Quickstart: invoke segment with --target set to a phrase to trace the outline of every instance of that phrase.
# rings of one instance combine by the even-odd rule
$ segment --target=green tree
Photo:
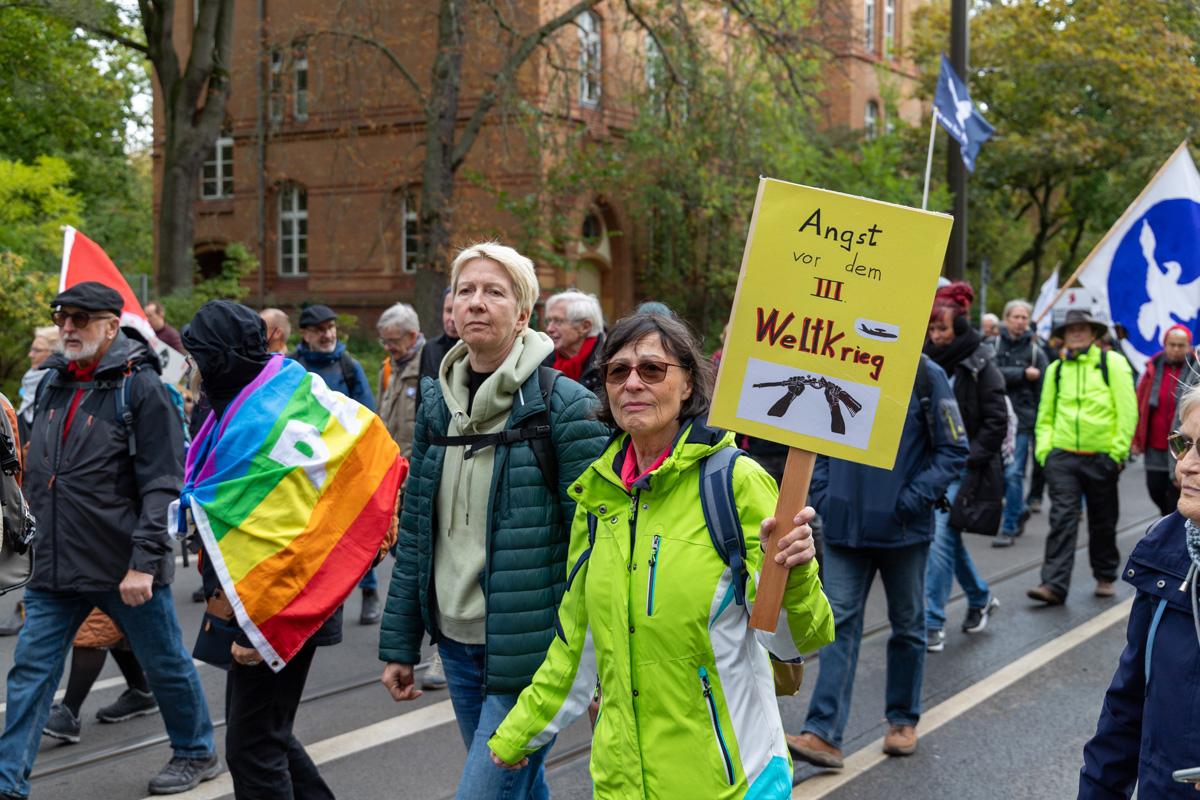
[[[20,379],[29,365],[27,354],[34,328],[49,324],[49,303],[57,289],[56,273],[29,269],[23,259],[17,254],[0,251],[0,388],[8,398],[15,400]]]
[[[1200,69],[1196,60],[1198,19],[1194,4],[1173,0],[1009,0],[976,3],[971,21],[970,82],[973,99],[986,105],[986,115],[997,130],[996,138],[984,145],[971,180],[970,261],[990,255],[1002,291],[1032,294],[1054,263],[1071,271],[1176,146],[1194,130],[1194,98],[1200,95]],[[931,97],[936,78],[938,53],[946,47],[949,13],[945,2],[924,9],[917,19],[914,56],[925,68],[925,93]]]
[[[132,106],[135,93],[146,90],[147,78],[141,59],[126,49],[83,34],[80,30],[23,3],[0,12],[0,158],[32,164],[45,154],[62,159],[70,168],[70,189],[80,202],[76,225],[105,246],[108,253],[123,270],[144,272],[150,268],[153,245],[148,156],[128,156],[125,150],[128,124],[144,122]]]
[[[8,251],[29,260],[40,269],[52,271],[61,258],[62,226],[79,224],[80,200],[70,190],[71,169],[62,158],[40,156],[32,166],[12,161],[0,160],[0,252]]]

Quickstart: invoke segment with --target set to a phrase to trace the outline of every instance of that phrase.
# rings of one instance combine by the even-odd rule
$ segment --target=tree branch
[[[582,13],[598,5],[602,0],[579,0],[560,15],[550,20],[526,36],[510,54],[497,74],[493,86],[481,97],[454,148],[451,159],[451,169],[456,171],[465,159],[482,128],[483,122],[500,97],[500,90],[511,87],[518,70],[535,50],[552,34],[573,21]]]
[[[624,0],[624,6],[641,28],[650,36],[657,48],[659,55],[671,76],[672,81],[676,84],[684,85],[672,61],[667,54],[667,50],[654,28],[648,24],[641,12],[636,7],[633,0]]]
[[[393,67],[397,69],[405,80],[417,95],[422,106],[427,105],[427,99],[423,90],[409,70],[395,53],[387,45],[372,37],[351,31],[326,29],[307,33],[297,37],[293,40],[293,44],[301,44],[323,37],[340,38],[345,39],[374,48],[384,56]]]

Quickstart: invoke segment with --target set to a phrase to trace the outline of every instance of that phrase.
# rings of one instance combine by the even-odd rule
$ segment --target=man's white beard
[[[97,353],[102,343],[100,340],[92,343],[81,342],[81,347],[77,350],[71,350],[64,348],[63,353],[66,359],[70,362],[92,359]]]

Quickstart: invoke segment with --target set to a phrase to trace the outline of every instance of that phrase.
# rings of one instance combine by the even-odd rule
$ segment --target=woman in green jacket
[[[705,459],[733,444],[732,435],[705,426],[711,390],[710,368],[685,325],[670,317],[638,314],[617,323],[604,347],[602,417],[620,430],[607,449],[569,489],[578,503],[572,532],[568,586],[560,607],[558,632],[545,661],[489,743],[493,762],[500,768],[522,769],[526,758],[586,709],[598,681],[603,693],[593,741],[591,770],[596,798],[784,798],[790,795],[792,771],[774,692],[768,649],[780,659],[794,659],[833,640],[833,617],[818,580],[810,527],[813,510],[804,508],[772,557],[790,569],[778,631],[769,636],[748,628],[755,581],[746,581],[744,603],[738,603],[734,572],[714,547],[700,502],[700,475]],[[761,536],[773,531],[777,487],[764,470],[747,457],[732,461],[732,484],[751,577],[762,567]]]
[[[520,775],[499,774],[488,757],[487,740],[543,661],[554,634],[557,602],[565,590],[571,521],[575,510],[569,487],[602,450],[609,430],[594,419],[595,397],[582,386],[541,365],[554,352],[550,337],[527,327],[539,290],[533,262],[508,247],[486,242],[461,250],[451,267],[454,320],[461,339],[442,359],[437,382],[425,378],[415,424],[410,476],[407,480],[394,569],[380,631],[380,658],[387,663],[382,680],[395,701],[419,697],[413,678],[426,632],[437,646],[467,756],[456,796],[468,800],[548,797],[541,764],[551,743],[547,740],[532,759],[535,767]]]

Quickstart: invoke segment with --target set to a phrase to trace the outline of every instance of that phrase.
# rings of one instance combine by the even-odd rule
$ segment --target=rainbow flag
[[[397,494],[409,468],[380,418],[360,404],[328,388],[322,379],[290,359],[273,356],[256,379],[239,393],[219,422],[210,414],[189,451],[180,508],[190,509],[202,542],[244,632],[272,670],[279,671],[347,597],[374,560],[395,515]]]

